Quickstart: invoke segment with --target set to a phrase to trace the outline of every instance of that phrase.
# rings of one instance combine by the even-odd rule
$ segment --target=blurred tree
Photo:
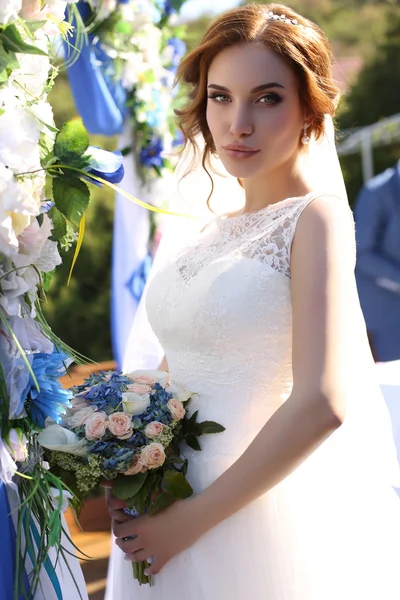
[[[392,5],[387,13],[386,34],[382,41],[377,45],[374,55],[367,61],[358,78],[349,93],[344,99],[338,121],[339,129],[345,129],[373,124],[381,119],[400,112],[400,8]],[[353,203],[363,183],[361,171],[361,154],[341,157],[341,163],[344,171],[350,202]],[[382,146],[375,148],[373,153],[374,165],[374,172],[379,173],[394,164],[400,158],[400,143],[387,146]]]
[[[386,36],[377,46],[373,57],[366,63],[353,87],[350,91],[345,102],[345,107],[340,116],[340,128],[346,128],[371,124],[382,118],[390,116],[400,111],[400,7],[394,7],[388,12]]]

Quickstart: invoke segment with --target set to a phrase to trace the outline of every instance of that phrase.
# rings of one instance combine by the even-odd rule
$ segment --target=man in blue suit
[[[373,178],[363,187],[356,201],[355,210],[357,249],[356,275],[359,295],[375,360],[380,361],[388,361],[400,359],[400,160],[396,166]]]

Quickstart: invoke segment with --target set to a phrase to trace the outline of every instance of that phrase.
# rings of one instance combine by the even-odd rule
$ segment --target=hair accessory
[[[281,21],[290,24],[298,26],[304,29],[306,28],[295,19],[291,19],[287,18],[285,14],[279,15],[272,13],[274,12],[269,12],[266,18],[270,21]]]

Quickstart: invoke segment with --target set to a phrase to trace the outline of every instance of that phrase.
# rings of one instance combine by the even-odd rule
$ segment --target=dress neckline
[[[226,223],[231,221],[246,220],[246,218],[256,217],[263,214],[271,211],[276,210],[290,204],[293,204],[297,201],[304,200],[316,192],[310,192],[302,196],[298,196],[286,198],[277,202],[270,204],[256,211],[242,213],[238,215],[233,216],[221,215],[216,218],[217,221]]]

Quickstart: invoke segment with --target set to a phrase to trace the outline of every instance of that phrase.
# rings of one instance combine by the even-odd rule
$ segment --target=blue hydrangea
[[[101,383],[93,386],[90,390],[83,394],[83,397],[87,400],[89,400],[91,404],[97,407],[99,411],[105,411],[108,415],[115,411],[122,401],[121,384],[110,381],[106,383]]]

